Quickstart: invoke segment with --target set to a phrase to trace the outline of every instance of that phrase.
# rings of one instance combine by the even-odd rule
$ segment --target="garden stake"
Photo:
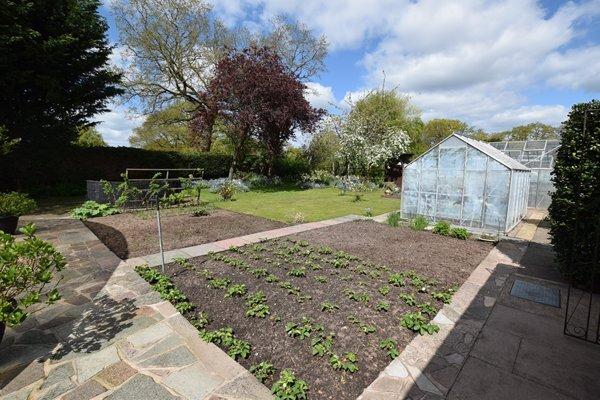
[[[161,262],[162,272],[164,275],[165,271],[165,266],[164,255],[163,246],[162,231],[161,226],[160,207],[160,203],[157,195],[157,211],[156,209],[157,215],[157,221],[158,231],[159,243],[161,258]]]

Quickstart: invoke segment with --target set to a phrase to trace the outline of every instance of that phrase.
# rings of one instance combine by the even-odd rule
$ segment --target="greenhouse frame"
[[[550,193],[554,191],[554,186],[551,180],[551,176],[554,166],[556,155],[560,146],[560,140],[530,140],[526,141],[510,141],[492,142],[489,144],[531,169],[529,198],[528,201],[528,207],[542,209],[547,209],[551,201]]]
[[[403,218],[411,218],[420,215],[433,222],[442,220],[476,231],[509,232],[525,215],[527,210],[530,182],[530,169],[489,144],[459,135],[454,133],[411,162],[404,169],[403,176],[401,213]]]

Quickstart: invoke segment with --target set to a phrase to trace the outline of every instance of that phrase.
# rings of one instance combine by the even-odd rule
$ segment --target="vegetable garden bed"
[[[473,240],[464,241],[406,228],[393,228],[370,221],[357,221],[310,231],[189,260],[168,264],[165,276],[161,277],[153,269],[141,267],[137,271],[166,298],[170,299],[198,329],[205,340],[216,343],[270,387],[282,378],[302,393],[302,379],[307,385],[310,399],[354,399],[367,387],[416,334],[435,334],[437,327],[429,321],[491,249],[491,245]]]
[[[283,227],[284,223],[270,220],[250,215],[223,210],[212,210],[209,215],[196,217],[192,215],[192,208],[175,208],[162,211],[162,229],[164,246],[165,250],[169,250],[191,246]],[[150,210],[141,212],[132,212],[90,219],[84,222],[89,229],[112,251],[120,258],[124,259],[147,255],[159,252],[155,211]]]

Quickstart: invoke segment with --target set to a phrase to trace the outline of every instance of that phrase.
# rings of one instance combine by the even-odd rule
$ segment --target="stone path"
[[[534,240],[529,242],[513,239],[503,240],[473,272],[455,295],[451,304],[447,305],[439,312],[434,321],[440,326],[440,332],[432,336],[417,336],[405,349],[360,396],[360,400],[441,399],[478,400],[483,399],[524,399],[575,399],[580,400],[598,398],[600,391],[600,346],[585,342],[563,335],[564,302],[557,308],[510,296],[513,283],[517,279],[559,289],[563,300],[566,295],[566,287],[554,269],[552,248],[549,244],[546,226],[537,227],[543,217],[537,214],[529,218],[528,223],[536,226],[534,234],[529,226],[521,233]]]
[[[134,264],[122,262],[111,252],[79,221],[47,217],[35,221],[39,228],[39,236],[54,243],[67,258],[69,265],[61,287],[64,297],[60,302],[33,315],[17,329],[9,329],[0,346],[0,398],[8,400],[35,399],[170,399],[272,399],[269,390],[257,381],[251,374],[214,345],[205,343],[199,338],[196,330],[167,302],[163,301],[133,270]]]

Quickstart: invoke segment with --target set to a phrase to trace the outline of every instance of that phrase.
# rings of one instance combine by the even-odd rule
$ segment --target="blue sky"
[[[315,105],[333,110],[332,104],[343,104],[348,97],[355,99],[370,89],[380,85],[385,71],[386,85],[410,96],[412,102],[422,110],[424,120],[443,117],[460,119],[488,131],[495,131],[530,122],[539,121],[557,125],[563,120],[572,104],[600,97],[600,0],[568,2],[558,1],[498,0],[494,1],[472,0],[449,1],[409,0],[246,0],[213,0],[214,14],[230,25],[243,24],[266,27],[270,19],[282,14],[301,21],[319,35],[324,35],[330,44],[326,72],[308,82],[310,90],[306,97]],[[125,106],[111,105],[111,111],[98,116],[100,131],[111,145],[127,145],[127,139],[133,128],[143,122],[144,116],[129,114]],[[109,21],[111,42],[118,46],[118,36],[108,6],[103,6],[100,11]]]

